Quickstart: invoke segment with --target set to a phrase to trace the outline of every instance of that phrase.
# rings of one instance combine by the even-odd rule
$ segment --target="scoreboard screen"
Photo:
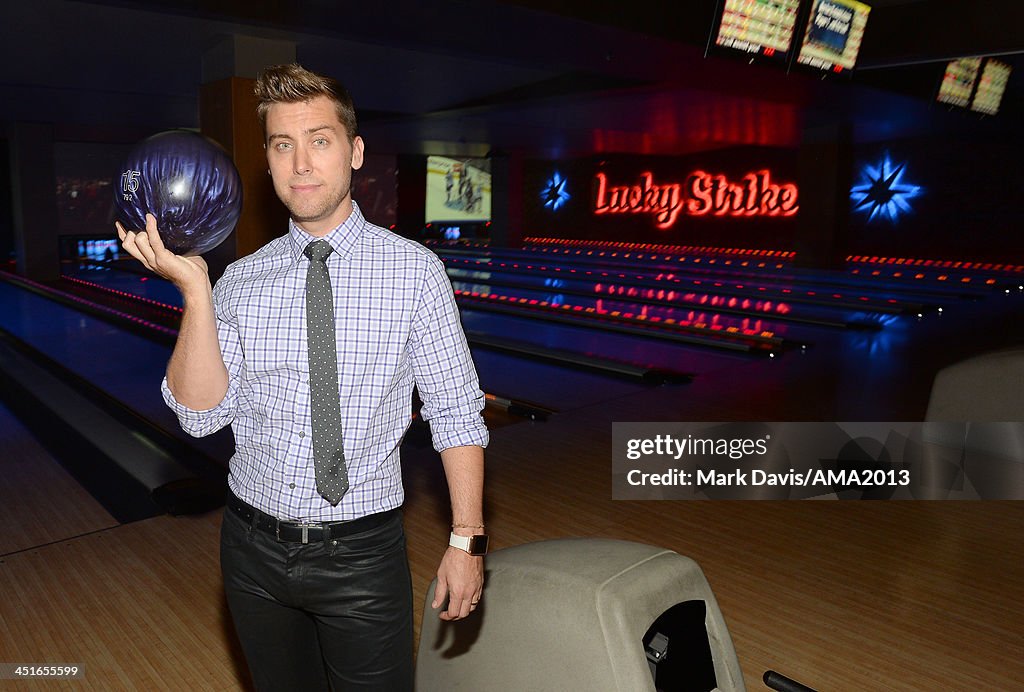
[[[852,69],[856,63],[871,7],[855,0],[813,0],[804,35],[796,60],[799,64],[826,71],[840,72]]]
[[[753,57],[762,57],[787,61],[792,46],[801,0],[721,0],[712,33],[714,46],[747,54]]]
[[[937,96],[937,101],[955,106],[966,107],[970,104],[971,98],[979,73],[981,62],[981,58],[961,58],[948,62]]]
[[[998,111],[1010,75],[1011,69],[1008,64],[994,59],[987,59],[984,64],[971,106],[971,110],[988,115],[995,115]]]

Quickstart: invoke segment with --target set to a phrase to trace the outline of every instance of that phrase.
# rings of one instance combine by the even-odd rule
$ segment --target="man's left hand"
[[[482,596],[483,582],[483,557],[470,555],[462,550],[449,546],[443,557],[437,573],[437,583],[431,608],[438,609],[444,602],[447,595],[448,607],[439,614],[440,619],[447,621],[455,621],[466,617],[475,610]]]

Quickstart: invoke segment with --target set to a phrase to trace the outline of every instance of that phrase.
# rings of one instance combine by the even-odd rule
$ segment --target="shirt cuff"
[[[203,410],[193,409],[176,400],[167,383],[166,375],[161,382],[161,391],[165,403],[176,415],[183,430],[194,437],[201,437],[217,431],[229,422],[231,407],[231,386],[220,403],[211,408]]]
[[[477,415],[475,421],[469,421],[458,427],[450,425],[442,425],[440,420],[430,421],[433,447],[435,451],[440,452],[449,448],[463,446],[477,446],[486,448],[489,442],[489,432],[481,416]]]

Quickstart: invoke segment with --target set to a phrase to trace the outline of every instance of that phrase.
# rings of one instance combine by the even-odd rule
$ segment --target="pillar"
[[[800,147],[798,182],[800,194],[800,206],[795,250],[797,254],[795,261],[800,266],[823,268],[843,268],[848,251],[849,197],[852,180],[852,128],[849,123],[831,123],[822,125],[807,126],[804,130]]]
[[[205,257],[210,264],[212,278],[218,277],[230,261],[252,253],[274,238],[286,233],[288,213],[275,194],[265,158],[264,136],[256,115],[257,102],[253,92],[257,75],[268,66],[295,62],[295,43],[242,36],[231,36],[204,53],[202,64],[202,85],[200,91],[200,126],[202,133],[224,146],[232,156],[243,183],[243,204],[241,216],[234,232],[223,244]]]
[[[522,245],[523,231],[523,202],[524,188],[523,157],[521,152],[507,152],[495,150],[490,153],[492,190],[490,239],[493,246],[500,247],[518,247]]]
[[[54,153],[54,141],[53,125],[46,123],[13,123],[9,129],[11,196],[14,248],[17,272],[24,277],[38,281],[56,280],[60,275],[59,259],[58,217]]]

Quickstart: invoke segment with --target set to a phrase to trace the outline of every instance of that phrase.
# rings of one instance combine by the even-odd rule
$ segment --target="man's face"
[[[363,161],[363,141],[357,136],[351,143],[344,126],[338,119],[333,102],[324,95],[306,102],[294,103],[276,103],[270,106],[266,117],[267,158],[276,193],[289,210],[294,221],[311,235],[323,236],[346,219],[352,210],[351,189],[352,169],[360,168]]]

